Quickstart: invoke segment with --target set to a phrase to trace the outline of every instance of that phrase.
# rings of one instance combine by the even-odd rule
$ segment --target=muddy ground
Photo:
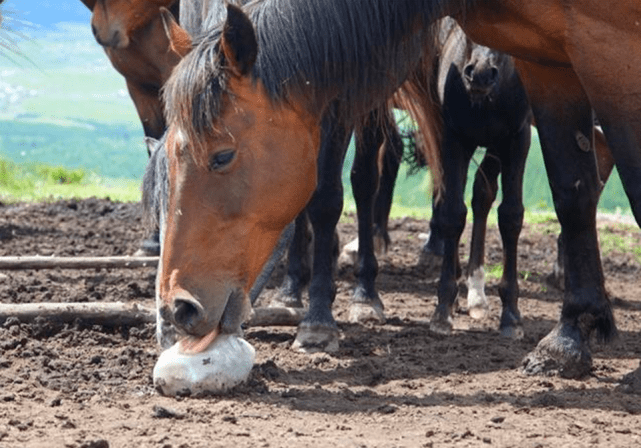
[[[419,233],[426,230],[427,222],[404,218],[391,223],[393,247],[381,264],[378,285],[389,317],[385,325],[360,326],[346,323],[353,276],[351,268],[340,269],[335,312],[342,334],[341,348],[336,354],[303,355],[290,350],[296,328],[249,328],[246,339],[257,349],[256,362],[248,383],[223,396],[173,399],[159,396],[152,387],[151,372],[158,354],[152,326],[124,328],[47,323],[22,324],[11,318],[0,328],[0,447],[72,447],[76,448],[137,447],[193,448],[198,447],[406,447],[469,446],[570,447],[589,446],[632,447],[641,445],[641,397],[619,380],[638,367],[641,356],[641,263],[629,252],[641,246],[641,234],[636,227],[601,221],[599,231],[609,239],[603,262],[621,337],[609,346],[594,345],[594,373],[584,380],[524,376],[519,370],[521,360],[554,325],[560,312],[561,292],[545,281],[555,256],[556,227],[550,223],[526,225],[520,239],[521,303],[526,338],[518,342],[502,339],[497,332],[499,308],[495,277],[487,280],[493,315],[485,322],[472,321],[466,314],[464,297],[450,338],[430,333],[427,324],[435,305],[436,271],[417,267],[420,244]],[[99,200],[0,206],[0,255],[132,255],[142,235],[138,206]],[[153,305],[154,269],[131,270],[93,270],[7,271],[0,274],[1,303],[109,301],[131,301]],[[488,264],[500,264],[501,255],[498,231],[491,229],[488,239]],[[343,242],[355,235],[355,226],[349,222],[339,226]],[[465,255],[470,233],[466,233],[460,252]]]

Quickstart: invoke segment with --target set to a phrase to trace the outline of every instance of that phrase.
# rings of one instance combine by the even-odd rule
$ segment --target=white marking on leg
[[[467,278],[468,294],[467,299],[469,314],[473,319],[481,319],[486,315],[489,308],[488,301],[484,291],[485,279],[485,275],[483,267],[479,267]]]

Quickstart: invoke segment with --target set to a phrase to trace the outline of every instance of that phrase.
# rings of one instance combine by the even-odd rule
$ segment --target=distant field
[[[32,38],[18,42],[23,55],[0,59],[0,156],[18,163],[44,163],[84,169],[102,177],[141,180],[146,160],[142,129],[122,77],[112,68],[103,51],[93,40],[88,24],[62,24],[55,29],[26,31]],[[402,166],[395,192],[395,215],[411,214],[421,216],[430,216],[429,179],[424,172],[408,177],[406,168]],[[524,193],[526,207],[530,210],[553,210],[552,203],[539,145],[535,133],[527,166]],[[629,206],[615,172],[603,193],[600,206],[605,211],[629,211]],[[355,210],[349,180],[352,159],[348,158],[343,175],[346,197],[346,211]],[[478,153],[469,170],[472,176],[482,156]],[[468,181],[468,203],[470,185]]]

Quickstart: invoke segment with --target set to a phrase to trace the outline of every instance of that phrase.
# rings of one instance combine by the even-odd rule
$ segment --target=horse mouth
[[[196,336],[190,335],[184,337],[178,341],[180,352],[187,354],[197,354],[206,350],[221,333],[220,324],[211,331],[202,336]]]

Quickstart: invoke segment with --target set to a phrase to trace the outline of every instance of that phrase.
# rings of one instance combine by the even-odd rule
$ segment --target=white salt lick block
[[[207,349],[202,352],[194,354],[183,353],[178,342],[161,354],[153,370],[153,379],[154,385],[159,392],[166,396],[189,395],[195,395],[222,392],[241,383],[247,379],[254,363],[255,350],[247,341],[236,335],[218,335]]]

